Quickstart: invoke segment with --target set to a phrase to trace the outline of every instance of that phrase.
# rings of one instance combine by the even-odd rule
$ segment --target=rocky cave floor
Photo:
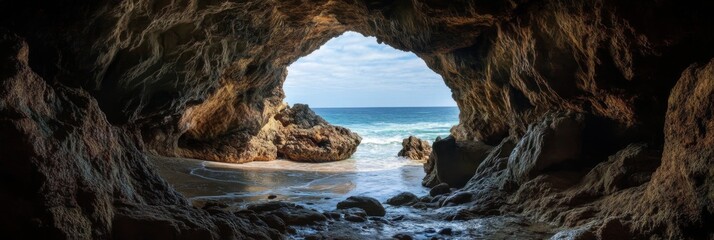
[[[192,175],[191,171],[203,161],[155,156],[150,158],[163,177],[190,200],[193,207],[216,213],[230,213],[249,219],[259,219],[268,226],[262,226],[293,239],[545,239],[553,236],[557,227],[546,223],[534,222],[514,214],[470,218],[461,211],[470,208],[469,203],[458,200],[465,199],[455,188],[449,188],[447,184],[442,184],[430,189],[426,195],[418,196],[409,192],[403,192],[382,202],[369,196],[357,196],[355,201],[348,200],[349,195],[333,199],[327,197],[310,200],[289,200],[285,196],[261,195],[257,198],[240,197],[241,191],[248,192],[252,189],[240,189],[232,184]],[[208,196],[216,192],[225,192],[225,196]]]

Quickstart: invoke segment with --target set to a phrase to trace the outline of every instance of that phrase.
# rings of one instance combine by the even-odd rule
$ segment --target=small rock
[[[418,201],[418,200],[417,196],[409,192],[403,192],[393,197],[388,199],[386,202],[387,204],[395,206],[400,206],[412,204]]]
[[[363,222],[367,221],[367,214],[363,209],[357,208],[348,208],[350,209],[345,209],[341,211],[344,215],[344,219],[348,221],[355,222]]]
[[[427,203],[432,201],[433,198],[432,197],[427,195],[427,196],[420,197],[419,200],[421,202]]]
[[[417,209],[426,209],[427,207],[428,206],[424,203],[421,202],[417,203],[411,206],[414,208]]]
[[[280,218],[288,225],[308,225],[327,220],[326,216],[314,210],[305,208],[295,204],[276,201],[272,201],[270,202],[260,203],[248,205],[246,209],[261,213],[272,214]]]
[[[283,209],[272,212],[277,216],[284,220],[288,225],[310,225],[319,222],[328,220],[326,216],[314,210],[308,209],[302,209]]]
[[[434,233],[437,231],[433,228],[428,228],[423,232],[428,233]]]
[[[270,195],[269,194],[268,199],[273,199],[277,198],[277,195]]]
[[[432,188],[429,193],[430,193],[431,197],[449,193],[450,192],[450,188],[448,184],[446,183],[440,183]]]
[[[398,221],[403,220],[405,216],[404,215],[401,215],[394,217],[390,220],[393,221]]]
[[[341,214],[339,212],[333,211],[327,211],[323,212],[323,216],[324,214],[327,218],[335,220],[339,220],[341,218]]]
[[[359,208],[364,210],[369,216],[383,216],[387,213],[384,208],[379,201],[375,199],[370,197],[360,196],[351,196],[345,200],[338,203],[337,205],[337,209]]]
[[[414,239],[409,235],[404,233],[399,233],[391,237],[394,239],[401,240],[410,240]]]
[[[468,192],[460,192],[446,198],[446,199],[443,205],[458,205],[466,203],[471,201],[472,199],[472,193]]]
[[[438,233],[438,234],[445,235],[451,235],[452,233],[452,229],[450,228],[443,228],[445,229],[441,229]]]

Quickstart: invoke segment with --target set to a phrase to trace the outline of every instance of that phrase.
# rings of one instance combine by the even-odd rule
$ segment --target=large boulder
[[[296,104],[292,107],[283,105],[281,110],[265,124],[258,134],[251,138],[235,159],[231,158],[211,158],[211,160],[234,162],[267,161],[282,158],[295,161],[308,162],[324,162],[348,159],[356,150],[361,141],[361,136],[343,127],[331,125],[313,111],[305,104]]]
[[[289,107],[279,113],[274,118],[280,122],[281,126],[278,130],[279,136],[274,142],[277,148],[278,156],[294,161],[311,162],[323,162],[348,159],[354,152],[361,141],[360,136],[346,128],[332,125],[316,114],[306,104],[296,104],[291,108]]]
[[[533,178],[543,171],[568,161],[577,160],[581,157],[582,145],[583,117],[578,115],[573,115],[565,113],[555,113],[549,115],[540,122],[529,126],[528,130],[515,147],[508,161],[509,170],[512,178],[515,182],[522,183]]]
[[[418,138],[414,136],[410,136],[404,139],[402,143],[402,148],[397,155],[401,157],[405,157],[414,160],[427,160],[432,150],[431,145],[426,141]]]
[[[439,183],[446,183],[450,186],[455,187],[461,187],[465,185],[474,174],[480,164],[489,154],[493,147],[482,142],[478,141],[456,141],[455,137],[450,136],[443,139],[437,139],[432,146],[433,150],[430,158],[425,165],[425,170],[427,174],[424,179],[423,185],[431,187]]]

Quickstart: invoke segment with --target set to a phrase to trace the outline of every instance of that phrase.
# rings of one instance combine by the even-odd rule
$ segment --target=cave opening
[[[317,239],[353,238],[440,239],[701,239],[712,238],[714,141],[714,47],[712,1],[662,1],[652,4],[641,1],[444,1],[420,0],[368,1],[121,1],[0,1],[0,134],[7,141],[0,145],[0,172],[3,209],[0,230],[8,239],[275,239],[296,238]],[[432,144],[431,165],[413,166],[367,171],[335,165],[352,161],[325,161],[349,158],[363,138],[345,128],[328,124],[303,105],[286,107],[282,86],[288,74],[287,66],[349,29],[374,37],[397,49],[413,52],[443,78],[459,108],[459,124],[449,130],[452,136]],[[419,182],[432,190],[400,183]],[[384,200],[395,188],[403,192]]]
[[[412,52],[397,50],[388,45],[379,43],[375,37],[369,37],[353,31],[348,31],[328,41],[318,49],[288,66],[288,72],[283,88],[287,104],[306,104],[321,117],[331,124],[346,127],[361,136],[362,140],[352,158],[357,160],[357,169],[373,169],[365,164],[381,166],[393,165],[401,160],[395,159],[402,146],[402,141],[410,136],[425,140],[430,144],[438,137],[448,137],[450,128],[457,124],[459,111],[451,95],[451,90],[445,85],[441,76],[428,68],[424,61]],[[417,156],[415,160],[423,161],[426,156]]]
[[[285,108],[265,125],[293,126],[292,119],[301,119],[313,125],[316,117],[326,120],[327,124],[345,128],[357,134],[360,139],[354,151],[342,158],[325,160],[305,158],[293,159],[293,155],[283,151],[285,139],[293,136],[282,136],[268,139],[277,149],[273,156],[249,156],[253,161],[235,163],[203,162],[199,165],[193,160],[182,160],[183,169],[159,167],[164,177],[192,201],[198,204],[217,200],[237,205],[268,200],[287,201],[299,203],[309,202],[327,210],[346,196],[358,195],[374,197],[381,202],[404,191],[426,196],[429,189],[421,185],[425,175],[423,166],[429,157],[432,143],[437,139],[449,137],[451,128],[459,123],[459,110],[441,76],[429,68],[422,58],[411,52],[398,50],[360,33],[347,31],[323,44],[320,48],[299,59],[287,67],[288,72],[283,85]],[[311,139],[317,148],[330,150],[345,142],[322,139]],[[175,166],[176,159],[154,157],[159,166]],[[310,129],[327,127],[319,124],[296,131],[315,133]],[[281,135],[287,130],[275,130],[262,135]],[[326,138],[343,138],[331,135]]]

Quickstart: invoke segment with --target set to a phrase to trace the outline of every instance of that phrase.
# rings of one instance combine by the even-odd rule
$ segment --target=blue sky
[[[287,102],[291,105],[295,103],[305,103],[313,107],[378,107],[431,106],[456,106],[450,91],[443,82],[441,76],[430,70],[422,60],[412,53],[398,50],[384,44],[378,44],[375,37],[367,37],[355,32],[347,32],[342,35],[329,41],[311,54],[300,59],[288,67],[288,74],[284,87]]]

